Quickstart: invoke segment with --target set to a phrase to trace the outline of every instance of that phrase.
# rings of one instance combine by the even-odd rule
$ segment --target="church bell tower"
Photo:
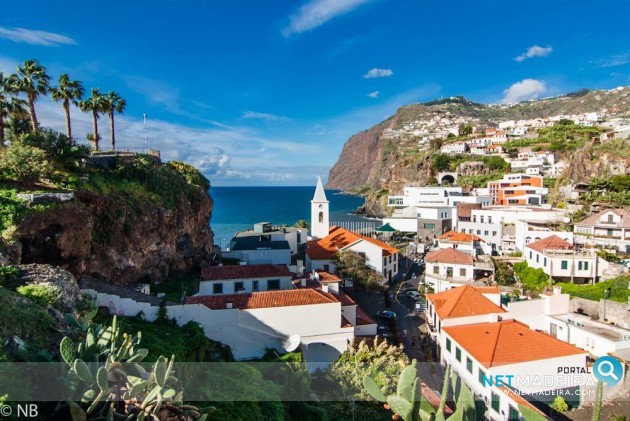
[[[311,202],[311,236],[315,239],[320,239],[329,235],[329,202],[326,197],[325,191],[320,177],[318,177],[317,184],[314,196]]]

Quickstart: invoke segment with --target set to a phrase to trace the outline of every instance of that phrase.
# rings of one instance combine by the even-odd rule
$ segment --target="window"
[[[456,347],[455,352],[456,359],[460,362],[461,362],[461,349],[458,347]]]
[[[479,367],[478,374],[478,380],[480,384],[484,385],[484,379],[486,375],[486,373],[480,368]]]
[[[324,216],[323,212],[319,212],[319,223],[323,223]]]
[[[425,223],[424,225],[424,229],[435,229],[435,224],[431,223]]]
[[[614,217],[611,213],[610,215],[609,213],[607,222],[609,223],[613,223],[614,221]]]
[[[562,260],[561,263],[561,269],[563,270],[567,270],[568,268],[568,261],[564,260]]]
[[[433,269],[433,274],[439,274],[439,266],[434,266]]]
[[[529,256],[531,260],[533,256],[533,253],[530,251]]]
[[[492,236],[496,236],[497,234],[497,232],[496,231],[492,231]]]
[[[214,283],[213,286],[213,294],[222,294],[223,292],[223,284],[221,283]]]
[[[492,216],[488,216],[488,223],[490,223],[491,225],[492,221]]]
[[[484,231],[484,235],[487,236],[488,236],[489,232],[490,231],[485,230],[487,231]]]
[[[323,265],[323,270],[326,272],[330,272],[330,266],[328,264],[324,264],[326,265]]]
[[[437,326],[438,330],[438,333],[441,333],[441,321],[438,320]]]
[[[483,225],[484,221],[484,216],[482,216],[484,215],[480,216],[480,223],[482,223]]]
[[[234,288],[235,292],[237,292],[243,290],[244,290],[244,282],[240,281],[234,283]]]
[[[509,410],[508,421],[519,421],[521,418],[517,409],[511,405],[509,405]]]
[[[466,368],[468,372],[472,373],[473,371],[473,362],[468,356],[466,359]]]
[[[466,268],[460,268],[459,275],[462,276],[466,276]]]
[[[587,261],[579,261],[578,264],[578,270],[588,270],[588,268],[589,266]]]
[[[546,268],[547,263],[547,259],[546,256],[543,260],[543,264]]]
[[[477,232],[477,235],[481,235],[481,230],[477,230],[476,234]]]
[[[589,268],[589,262],[585,261],[584,264],[584,270],[588,270]]]
[[[259,291],[259,282],[258,280],[254,280],[252,283],[252,290],[255,291]]]
[[[540,262],[539,261],[539,257],[541,256],[537,255],[536,258],[536,263]]]
[[[450,339],[448,338],[446,338],[446,350],[449,352],[451,352],[451,345],[452,343]]]
[[[492,409],[498,413],[500,409],[500,397],[494,392],[492,392],[492,401],[491,405]]]
[[[274,280],[268,280],[267,283],[267,290],[279,290],[280,288],[280,280],[276,279],[272,279]]]

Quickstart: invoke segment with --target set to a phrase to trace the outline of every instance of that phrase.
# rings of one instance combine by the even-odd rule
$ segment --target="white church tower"
[[[318,178],[317,185],[313,199],[311,202],[311,235],[313,239],[320,239],[329,235],[329,202],[326,197],[320,176]]]

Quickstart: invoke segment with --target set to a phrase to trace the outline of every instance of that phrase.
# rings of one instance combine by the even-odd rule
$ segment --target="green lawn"
[[[598,301],[604,297],[604,292],[606,288],[610,288],[610,294],[608,298],[613,301],[627,303],[630,295],[630,290],[627,288],[630,281],[630,275],[623,275],[619,277],[592,285],[579,285],[568,283],[557,283],[556,285],[561,287],[563,293],[567,293],[574,297],[578,297],[596,301]]]

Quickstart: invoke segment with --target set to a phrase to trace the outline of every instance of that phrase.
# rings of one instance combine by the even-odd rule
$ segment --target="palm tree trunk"
[[[111,141],[111,150],[114,151],[115,149],[115,131],[114,114],[113,110],[109,112],[110,121]]]
[[[0,147],[4,147],[5,145],[5,127],[4,122],[3,111],[4,110],[0,109]]]
[[[34,104],[35,100],[32,94],[28,94],[28,103],[30,112],[31,122],[32,128],[34,132],[38,130],[38,125]]]
[[[68,138],[72,138],[71,124],[70,115],[70,111],[69,100],[65,99],[63,103],[64,111],[65,111],[66,125],[67,134]]]
[[[98,120],[97,111],[93,109],[93,136],[94,150],[97,151],[99,150],[99,146],[98,144],[99,140],[98,129],[97,118]]]

